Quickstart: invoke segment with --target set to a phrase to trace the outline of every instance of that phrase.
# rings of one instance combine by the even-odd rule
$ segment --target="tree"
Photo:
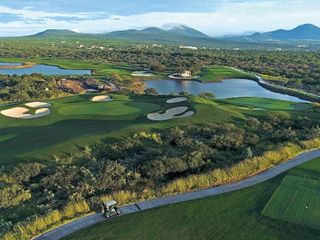
[[[146,88],[144,91],[145,94],[148,95],[158,95],[158,93],[156,89],[154,88]]]
[[[214,94],[207,92],[201,92],[200,94],[199,92],[199,97],[207,99],[214,99],[215,98]]]

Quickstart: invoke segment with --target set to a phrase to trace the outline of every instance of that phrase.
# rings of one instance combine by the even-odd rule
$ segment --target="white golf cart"
[[[117,206],[117,202],[113,200],[111,201],[110,201],[102,203],[102,215],[106,217],[107,218],[117,215],[121,214],[120,213],[120,211]]]

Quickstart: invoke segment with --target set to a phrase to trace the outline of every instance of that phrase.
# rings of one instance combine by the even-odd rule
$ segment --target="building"
[[[186,46],[182,45],[181,44],[180,49],[185,49],[194,50],[198,50],[198,48],[193,46]]]
[[[192,76],[191,71],[188,71],[186,70],[180,74],[181,77],[186,78],[190,78]]]

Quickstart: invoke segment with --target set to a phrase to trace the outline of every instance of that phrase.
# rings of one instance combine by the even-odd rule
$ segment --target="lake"
[[[176,94],[182,92],[187,92],[193,95],[197,95],[202,92],[208,92],[213,94],[218,99],[232,98],[239,97],[252,97],[269,98],[289,101],[296,102],[307,102],[307,101],[291,96],[285,94],[277,93],[268,90],[262,87],[256,82],[251,80],[241,79],[231,79],[220,82],[202,83],[198,81],[192,81],[170,80],[149,80],[145,82],[147,88],[153,88],[157,90],[159,94]]]
[[[39,73],[45,75],[90,75],[92,71],[88,70],[81,70],[65,69],[54,66],[39,64],[35,64],[37,65],[33,65],[31,68],[11,69],[0,69],[0,74],[11,75],[15,75],[13,74],[19,75],[28,74]],[[0,66],[18,66],[22,64],[20,63],[6,63],[2,62],[1,61]]]

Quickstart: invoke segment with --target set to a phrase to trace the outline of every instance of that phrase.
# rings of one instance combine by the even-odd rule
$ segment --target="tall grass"
[[[62,222],[88,212],[90,211],[90,207],[85,200],[75,203],[70,203],[61,210],[60,211],[56,210],[42,216],[38,216],[28,220],[23,223],[20,223],[14,226],[12,230],[0,237],[4,240],[28,240],[37,235],[42,233],[52,227],[53,227]]]

